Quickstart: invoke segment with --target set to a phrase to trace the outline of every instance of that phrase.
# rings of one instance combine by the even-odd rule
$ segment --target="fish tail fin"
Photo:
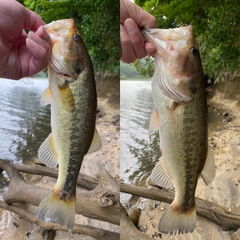
[[[76,198],[75,194],[70,198],[67,199],[61,196],[61,194],[56,194],[57,191],[56,191],[54,187],[45,197],[41,202],[36,212],[36,217],[40,220],[46,222],[55,222],[59,223],[62,227],[66,226],[69,232],[70,231],[71,231],[73,227],[74,223],[75,211],[75,206]]]
[[[174,235],[178,234],[182,234],[190,232],[193,232],[196,224],[196,211],[195,206],[189,210],[187,211],[182,211],[176,210],[170,205],[165,211],[160,221],[158,226],[158,230],[163,233],[169,233]]]

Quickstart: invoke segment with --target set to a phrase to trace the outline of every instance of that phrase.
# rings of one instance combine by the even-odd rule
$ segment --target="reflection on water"
[[[15,81],[3,79],[0,79],[0,86],[1,90],[0,101],[0,143],[1,147],[0,152],[0,158],[15,160],[26,163],[30,163],[33,158],[37,156],[37,151],[41,143],[43,142],[50,132],[50,107],[40,107],[40,101],[41,95],[48,85],[47,79],[42,79],[26,78],[19,81]]]
[[[150,136],[148,134],[149,117],[153,108],[153,104],[151,90],[151,81],[121,81],[120,88],[121,103],[120,110],[121,117],[120,132],[121,139],[120,143],[121,179],[128,183],[136,185],[144,185],[147,177],[157,161],[159,159],[160,155],[158,144],[159,140],[157,133]]]

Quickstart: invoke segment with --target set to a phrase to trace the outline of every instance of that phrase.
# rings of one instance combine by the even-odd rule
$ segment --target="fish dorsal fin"
[[[52,133],[45,139],[45,140],[41,145],[38,151],[38,156],[41,161],[46,165],[51,168],[55,168],[58,164],[58,160],[57,159],[58,157],[55,149],[53,136]]]
[[[75,104],[74,97],[70,88],[68,84],[66,84],[66,85],[62,87],[60,86],[58,87],[59,91],[59,93],[60,103],[63,109],[68,112],[71,112],[75,110]]]
[[[51,104],[52,100],[52,95],[50,87],[49,87],[43,92],[40,102],[41,106],[45,106],[49,104]]]
[[[161,157],[154,167],[150,176],[147,181],[147,184],[154,186],[157,186],[162,187],[168,189],[173,189],[174,187],[173,182],[169,176],[164,165],[164,162],[162,157]]]
[[[96,128],[95,127],[94,137],[93,137],[91,145],[88,151],[88,154],[91,153],[95,152],[101,149],[102,145],[100,137],[98,132]]]
[[[160,128],[159,115],[157,109],[154,109],[151,114],[150,116],[149,127],[149,134],[151,134],[159,130]]]
[[[205,164],[201,173],[201,176],[205,184],[208,185],[210,183],[211,183],[215,176],[215,166],[213,156],[212,157],[212,153],[208,148],[207,156]]]

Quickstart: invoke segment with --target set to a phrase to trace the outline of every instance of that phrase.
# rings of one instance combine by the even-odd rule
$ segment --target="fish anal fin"
[[[41,202],[36,212],[36,217],[40,220],[46,222],[55,222],[59,223],[62,227],[66,226],[69,232],[70,231],[71,231],[73,227],[74,223],[75,211],[75,203],[76,199],[75,195],[70,198],[66,200],[60,195],[55,192],[54,187],[46,196]]]
[[[88,154],[91,153],[95,152],[101,149],[102,145],[101,139],[98,132],[96,128],[95,129],[95,130],[91,145],[88,151]]]
[[[159,115],[157,109],[154,109],[151,114],[150,116],[149,127],[149,134],[151,134],[159,130],[160,128]]]
[[[175,203],[173,202],[165,211],[161,218],[158,226],[158,230],[163,233],[174,234],[172,235],[178,234],[182,234],[190,232],[193,232],[196,224],[196,213],[195,206],[192,208],[186,211],[182,211],[178,208],[174,209],[173,204]]]
[[[210,183],[211,183],[215,176],[215,166],[214,161],[211,150],[209,148],[208,150],[206,159],[205,164],[201,173],[201,176],[205,184],[208,185]]]
[[[58,156],[56,151],[55,148],[53,134],[51,133],[45,140],[41,145],[38,151],[38,156],[41,161],[46,165],[51,168],[55,168],[58,164],[58,159],[57,161]]]
[[[171,179],[168,174],[164,165],[164,162],[162,156],[159,161],[158,161],[153,169],[151,174],[147,181],[147,184],[154,186],[162,187],[166,189],[173,189],[174,187],[173,181]]]
[[[52,95],[50,87],[49,87],[43,92],[40,102],[41,106],[45,106],[49,104],[51,104],[52,100]]]
[[[60,103],[63,109],[68,112],[71,112],[75,110],[75,102],[74,97],[70,88],[68,84],[67,84],[63,86],[59,86],[59,88],[58,86],[59,92]]]

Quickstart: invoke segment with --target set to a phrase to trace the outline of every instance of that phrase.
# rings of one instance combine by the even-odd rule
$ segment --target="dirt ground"
[[[226,83],[222,82],[209,88],[209,92],[208,96],[209,102],[209,109],[215,112],[218,119],[218,123],[210,122],[209,141],[209,145],[213,154],[216,167],[216,176],[212,183],[207,186],[203,183],[202,179],[199,179],[196,194],[200,198],[208,200],[220,205],[234,209],[234,207],[240,209],[240,77],[231,82]],[[172,237],[168,235],[159,233],[157,229],[158,224],[161,217],[168,204],[164,203],[160,203],[152,200],[141,199],[133,206],[141,209],[141,214],[139,219],[138,228],[143,231],[148,235],[155,239],[178,239],[225,240],[235,240],[240,239],[240,228],[237,232],[231,231],[222,231],[218,225],[197,215],[197,221],[196,228],[193,233]]]
[[[96,125],[97,128],[102,141],[102,149],[97,152],[85,156],[81,169],[81,173],[94,177],[102,170],[105,169],[115,178],[119,179],[119,151],[120,153],[119,144],[119,126],[120,122],[119,109],[120,100],[119,102],[119,87],[120,82],[118,76],[106,74],[101,76],[97,80],[98,104],[98,109]],[[0,210],[0,240],[20,240],[24,239],[37,240],[67,240],[69,239],[74,240],[78,239],[83,240],[93,240],[93,238],[88,236],[57,231],[58,232],[49,231],[45,231],[39,227],[21,218],[17,215],[5,210]],[[119,227],[114,225],[95,220],[89,219],[79,215],[75,215],[75,223],[98,227],[117,232],[119,231]],[[57,180],[47,177],[43,177],[34,175],[24,174],[25,178],[32,184],[46,188],[52,188]],[[31,206],[30,208],[34,213],[36,208]]]

